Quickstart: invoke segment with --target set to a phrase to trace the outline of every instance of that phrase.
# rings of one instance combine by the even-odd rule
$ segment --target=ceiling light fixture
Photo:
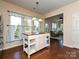
[[[35,10],[37,9],[39,4],[39,0],[35,2],[36,7],[32,8]],[[33,17],[32,20],[36,20],[36,17]],[[39,22],[42,22],[42,19],[38,19]]]
[[[36,20],[36,17],[33,17],[32,20]]]
[[[35,2],[35,7],[32,8],[35,10],[37,9],[39,4],[39,0]]]
[[[39,19],[40,22],[42,22],[42,19]]]

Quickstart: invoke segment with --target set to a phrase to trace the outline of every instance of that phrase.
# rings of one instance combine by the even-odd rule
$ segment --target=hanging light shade
[[[32,20],[36,20],[36,17],[33,17]]]
[[[39,19],[40,22],[42,22],[42,19]]]

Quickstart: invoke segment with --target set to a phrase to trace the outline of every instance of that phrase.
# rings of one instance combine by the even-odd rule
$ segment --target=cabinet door
[[[51,40],[49,39],[50,37],[47,39],[47,35],[48,36],[51,36],[48,34],[40,34],[42,35],[38,35],[36,39],[37,45],[36,49],[37,47],[37,51],[46,47],[47,45],[48,47],[50,43],[51,42],[47,43],[47,40],[49,41]]]
[[[45,47],[45,39],[44,35],[39,35],[37,39],[37,50],[39,50]]]

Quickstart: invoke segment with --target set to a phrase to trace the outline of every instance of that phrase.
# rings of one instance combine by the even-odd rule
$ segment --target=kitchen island
[[[50,45],[50,34],[49,33],[45,33],[33,34],[33,33],[29,35],[28,35],[24,33],[23,34],[23,47],[24,53],[25,51],[28,55],[28,58],[30,58],[30,54],[31,55],[36,52],[46,47],[49,47]]]

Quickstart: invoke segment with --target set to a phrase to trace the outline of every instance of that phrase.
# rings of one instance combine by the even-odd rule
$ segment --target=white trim
[[[68,47],[73,48],[73,46],[66,44],[64,44],[62,45]]]
[[[21,44],[17,45],[16,45],[9,47],[4,47],[3,50],[5,50],[16,47],[23,45]]]

